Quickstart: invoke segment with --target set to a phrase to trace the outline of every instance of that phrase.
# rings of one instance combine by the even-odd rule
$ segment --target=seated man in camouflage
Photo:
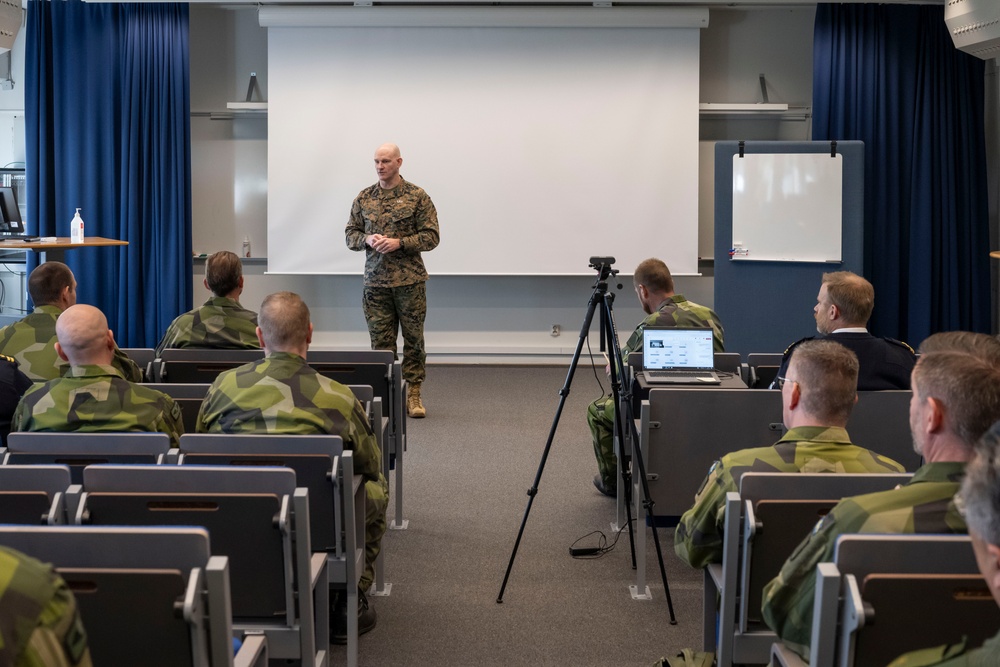
[[[1000,605],[1000,422],[996,422],[979,443],[976,457],[968,466],[959,496],[979,569],[996,602]],[[1000,665],[1000,633],[977,648],[970,648],[963,642],[910,652],[892,662],[889,667],[987,667]]]
[[[714,462],[695,499],[695,505],[682,516],[675,535],[675,550],[679,557],[694,568],[722,562],[725,495],[729,492],[738,492],[740,475],[747,471],[764,472],[896,473],[905,471],[903,466],[873,451],[853,445],[845,428],[857,399],[858,360],[853,352],[831,341],[807,341],[797,347],[790,361],[787,377],[780,378],[784,424],[788,431],[774,446],[735,451]]]
[[[14,550],[0,546],[0,665],[15,667],[90,667],[92,663],[88,648],[87,637],[72,593],[63,579],[55,573],[52,567]]]
[[[241,306],[238,300],[243,290],[244,283],[241,260],[236,254],[228,251],[221,251],[210,255],[206,261],[204,284],[214,295],[200,307],[178,316],[171,324],[155,350],[157,358],[167,348],[260,349],[256,334],[257,314]]]
[[[105,317],[98,309],[88,305],[74,305],[65,310],[56,323],[57,340],[55,349],[60,358],[70,364],[65,376],[43,383],[37,383],[24,394],[14,413],[12,431],[99,432],[163,432],[170,436],[172,446],[178,446],[183,427],[180,409],[172,398],[163,393],[125,379],[112,364],[116,347]]]
[[[934,344],[934,351],[922,354],[913,370],[910,421],[914,449],[926,462],[905,485],[892,490],[846,498],[835,506],[793,552],[776,578],[765,587],[762,610],[764,620],[790,649],[807,658],[809,654],[815,589],[815,570],[818,563],[832,561],[838,535],[849,533],[965,533],[968,528],[953,502],[968,463],[973,457],[975,444],[1000,416],[1000,367],[996,363],[996,348],[1000,343],[988,335],[976,334],[969,339],[949,338],[950,334],[937,334],[952,346]]]
[[[315,434],[339,435],[343,440],[344,447],[353,451],[355,471],[365,478],[366,508],[365,570],[359,583],[359,634],[374,628],[377,619],[364,594],[374,580],[374,565],[386,527],[386,510],[388,502],[388,486],[381,472],[381,453],[362,406],[348,388],[318,373],[305,362],[313,330],[308,307],[296,293],[278,292],[267,297],[261,305],[257,335],[266,354],[265,358],[222,373],[211,386],[199,412],[197,431],[212,433]],[[331,621],[333,638],[339,643],[346,642],[346,596],[339,596]]]
[[[642,261],[635,270],[633,280],[635,291],[644,312],[648,315],[636,328],[622,348],[622,354],[626,364],[630,353],[642,350],[643,331],[647,326],[689,328],[710,327],[713,331],[714,352],[724,352],[724,331],[718,315],[709,308],[690,302],[681,295],[674,292],[674,282],[668,267],[659,259],[652,258]],[[614,452],[614,432],[615,409],[613,396],[609,394],[596,400],[588,406],[587,419],[593,438],[593,444],[599,471],[592,482],[602,494],[612,497],[616,496],[618,476],[617,458]]]
[[[55,352],[56,332],[56,322],[62,312],[77,303],[77,283],[71,270],[62,262],[50,261],[40,265],[29,275],[28,292],[35,307],[32,313],[18,321],[0,329],[0,353],[13,357],[18,361],[21,371],[36,383],[60,377],[67,370],[66,362]],[[116,346],[111,363],[126,380],[139,383],[142,379],[142,373],[136,364]]]

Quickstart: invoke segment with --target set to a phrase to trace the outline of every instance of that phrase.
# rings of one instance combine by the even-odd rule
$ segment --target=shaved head
[[[401,157],[400,149],[395,143],[384,143],[376,151],[376,155],[383,154],[390,158],[397,158]]]
[[[90,305],[78,304],[67,308],[56,321],[57,349],[72,365],[91,364],[109,364],[113,357],[113,341],[105,315],[98,309]]]
[[[375,152],[374,161],[380,186],[385,189],[390,189],[395,187],[402,181],[399,170],[403,161],[398,146],[392,143],[385,143],[378,148]]]

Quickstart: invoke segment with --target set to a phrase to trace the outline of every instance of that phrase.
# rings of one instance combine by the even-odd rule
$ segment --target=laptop
[[[721,380],[714,370],[713,332],[711,328],[669,328],[645,327],[643,334],[643,373],[647,384],[720,384]]]

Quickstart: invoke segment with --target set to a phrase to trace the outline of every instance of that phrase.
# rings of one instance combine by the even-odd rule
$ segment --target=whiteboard
[[[842,262],[842,217],[843,161],[839,153],[832,157],[829,153],[801,153],[791,154],[769,153],[733,155],[733,210],[731,259],[737,261]]]
[[[431,275],[551,275],[590,274],[589,257],[615,255],[617,268],[629,273],[643,258],[659,256],[678,274],[697,274],[699,34],[698,28],[530,28],[268,27],[268,254],[271,273],[361,274],[365,255],[347,250],[343,236],[353,198],[376,180],[372,156],[382,142],[398,143],[403,154],[402,177],[427,191],[438,211],[441,243],[423,258]]]

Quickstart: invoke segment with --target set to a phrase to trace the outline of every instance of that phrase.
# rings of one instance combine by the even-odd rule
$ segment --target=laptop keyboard
[[[658,371],[645,371],[646,377],[660,378],[677,377],[691,377],[710,376],[710,372],[703,370],[660,370]]]

